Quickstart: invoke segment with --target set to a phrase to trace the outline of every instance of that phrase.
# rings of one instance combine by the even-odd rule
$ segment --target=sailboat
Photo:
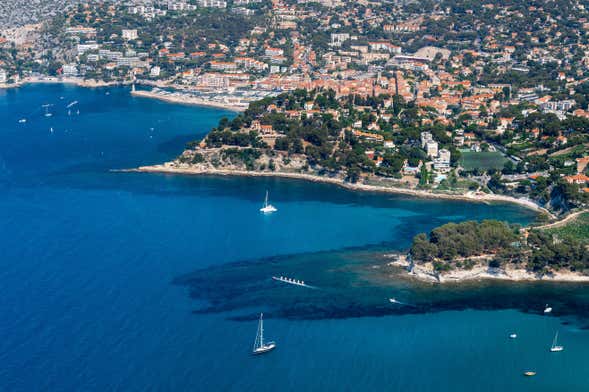
[[[44,116],[47,117],[51,117],[53,114],[49,112],[49,107],[53,105],[49,104],[46,104],[41,106],[45,108],[45,112]]]
[[[557,331],[553,340],[552,347],[551,345],[550,351],[553,352],[559,352],[564,350],[564,347],[557,344],[558,335],[558,331]]]
[[[268,203],[268,191],[266,191],[266,195],[264,205],[261,209],[260,207],[260,211],[266,214],[267,213],[272,213],[277,211],[277,209],[272,205]]]
[[[263,313],[261,313],[260,316],[256,337],[252,353],[255,355],[263,354],[272,350],[276,347],[275,342],[270,342],[264,343],[263,336]]]

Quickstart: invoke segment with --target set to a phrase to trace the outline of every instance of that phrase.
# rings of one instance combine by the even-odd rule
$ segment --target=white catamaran
[[[260,207],[260,211],[264,213],[264,214],[276,212],[278,210],[274,206],[268,203],[268,191],[266,191],[266,193],[264,205],[261,209]]]
[[[263,336],[263,313],[261,313],[260,316],[256,337],[253,349],[253,355],[263,354],[272,350],[276,347],[276,342],[270,342],[264,343]]]
[[[565,347],[558,345],[557,341],[558,337],[558,331],[557,331],[553,340],[552,347],[551,345],[550,351],[553,352],[559,352],[564,350],[564,348]]]

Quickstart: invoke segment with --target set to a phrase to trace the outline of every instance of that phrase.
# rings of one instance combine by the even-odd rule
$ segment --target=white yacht
[[[558,331],[557,331],[553,340],[552,347],[551,345],[550,351],[553,352],[559,352],[564,350],[564,347],[557,344],[559,343],[557,342],[558,336]]]
[[[510,340],[511,339],[515,339],[517,338],[517,334],[515,333],[513,333],[509,335]]]
[[[23,118],[17,121],[20,123],[26,123],[27,119],[26,121],[26,118]]]
[[[255,355],[262,354],[266,353],[272,350],[276,347],[276,342],[270,342],[264,343],[263,336],[263,313],[261,313],[260,316],[256,337],[252,353]]]
[[[547,304],[546,305],[544,311],[545,314],[550,313],[551,313],[553,309]]]
[[[260,207],[260,211],[264,213],[264,214],[276,212],[278,210],[274,206],[268,203],[268,191],[266,191],[266,195],[264,205],[261,209]]]

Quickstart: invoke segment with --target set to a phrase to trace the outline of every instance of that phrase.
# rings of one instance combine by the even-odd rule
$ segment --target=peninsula
[[[415,278],[441,282],[480,279],[589,281],[589,260],[585,255],[585,240],[549,232],[585,214],[587,191],[569,178],[578,178],[583,174],[567,175],[571,168],[559,168],[554,165],[540,175],[524,156],[510,156],[501,142],[495,141],[493,150],[502,160],[503,168],[468,168],[462,154],[474,152],[463,147],[491,142],[487,133],[481,133],[466,142],[462,139],[465,125],[458,118],[448,124],[437,121],[427,109],[420,108],[398,96],[338,96],[334,90],[315,89],[311,90],[297,90],[251,103],[247,109],[231,120],[224,117],[203,139],[189,143],[184,152],[173,161],[159,165],[140,167],[137,171],[189,174],[256,176],[274,176],[329,183],[355,190],[399,193],[421,197],[447,198],[483,202],[497,201],[514,203],[543,212],[551,218],[562,217],[561,223],[525,229],[494,221],[448,224],[434,230],[429,235],[422,233],[414,239],[408,258],[402,258],[395,264],[407,267]],[[577,171],[582,173],[588,160],[584,155],[577,159]],[[579,211],[569,215],[571,208]]]
[[[191,142],[176,160],[159,165],[140,167],[138,171],[195,174],[255,176],[274,176],[330,183],[356,190],[390,192],[422,197],[445,198],[484,202],[511,202],[546,213],[553,217],[576,207],[584,208],[587,198],[585,190],[566,176],[571,167],[538,173],[525,158],[504,153],[505,148],[501,143],[487,144],[489,151],[477,153],[472,147],[491,142],[486,132],[464,141],[464,124],[458,119],[451,123],[439,122],[432,113],[398,96],[338,96],[334,90],[316,89],[290,92],[252,102],[247,109],[231,120],[225,118],[201,140]],[[485,168],[490,153],[502,166]],[[582,172],[587,158],[578,158],[578,171]]]
[[[477,222],[449,223],[434,229],[429,234],[423,233],[416,236],[407,255],[390,255],[396,259],[387,265],[406,269],[410,277],[423,281],[443,283],[488,279],[495,279],[517,281],[533,281],[537,280],[571,282],[589,282],[589,258],[585,250],[589,240],[586,234],[589,224],[589,212],[571,215],[574,219],[562,220],[557,232],[553,224],[531,229],[492,220]]]

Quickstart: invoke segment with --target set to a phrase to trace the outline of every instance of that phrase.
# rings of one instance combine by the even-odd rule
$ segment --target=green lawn
[[[502,169],[504,165],[507,160],[502,153],[498,152],[475,152],[468,150],[464,150],[460,152],[462,156],[461,158],[460,165],[466,170],[472,170],[477,168],[482,169]]]
[[[589,243],[589,213],[583,213],[571,222],[561,227],[549,229],[546,229],[547,232],[554,234],[561,238],[571,238],[575,239],[584,243]]]

